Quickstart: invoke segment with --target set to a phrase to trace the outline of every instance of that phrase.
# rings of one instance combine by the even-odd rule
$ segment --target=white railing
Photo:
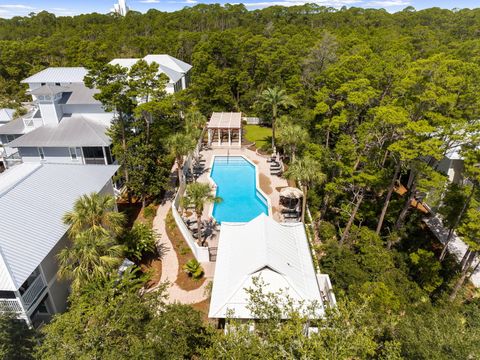
[[[28,308],[33,304],[40,294],[46,287],[46,283],[44,281],[42,276],[38,275],[36,279],[33,282],[28,288],[22,296],[23,301],[26,307]]]
[[[179,179],[179,187],[172,203],[172,213],[175,220],[176,224],[195,257],[200,262],[210,262],[209,250],[208,247],[199,246],[193,237],[190,231],[184,222],[178,210],[180,206],[180,201],[186,189],[185,175],[188,170],[189,169],[195,155],[201,151],[202,143],[206,128],[203,128],[199,141],[198,140],[196,148],[187,158],[182,169],[184,175],[182,179]]]
[[[11,312],[16,313],[23,312],[22,306],[21,305],[18,299],[0,299],[0,312]]]
[[[208,247],[202,247],[197,244],[190,231],[184,222],[179,213],[177,209],[179,205],[181,196],[185,190],[185,185],[183,182],[180,186],[178,191],[172,204],[172,213],[175,220],[176,224],[190,248],[196,259],[200,262],[209,262],[209,252]]]
[[[323,302],[326,303],[327,306],[334,307],[336,306],[336,298],[334,294],[332,285],[328,274],[321,274],[317,273],[316,275],[317,277],[317,281],[322,297]]]

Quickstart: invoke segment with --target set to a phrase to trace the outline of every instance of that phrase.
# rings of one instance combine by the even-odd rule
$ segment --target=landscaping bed
[[[126,216],[125,230],[130,231],[135,223],[141,223],[146,225],[150,228],[152,228],[158,205],[151,204],[142,210],[142,206],[140,202],[129,203],[125,201],[121,201],[117,203],[118,211],[123,212]],[[143,273],[149,273],[151,277],[145,286],[147,289],[155,286],[160,282],[162,271],[162,264],[161,259],[157,253],[153,254],[145,254],[140,261],[136,260],[135,262],[140,268]]]
[[[151,256],[143,258],[139,265],[143,273],[149,273],[151,276],[150,280],[146,283],[145,287],[148,289],[153,287],[157,285],[161,279],[162,271],[162,264],[161,259],[157,256]]]
[[[179,267],[175,283],[182,289],[188,291],[198,289],[205,281],[205,276],[198,280],[196,280],[191,277],[183,270],[183,266],[189,261],[195,258],[189,246],[185,241],[180,231],[177,226],[172,214],[171,209],[166,216],[166,232],[172,244],[178,260]]]

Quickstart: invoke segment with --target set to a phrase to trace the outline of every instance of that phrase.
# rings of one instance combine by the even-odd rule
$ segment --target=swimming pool
[[[253,219],[263,212],[268,215],[268,201],[258,190],[256,186],[256,167],[242,156],[215,156],[210,175],[217,187],[216,195],[222,198],[222,202],[214,205],[212,216],[214,217],[217,222],[247,222]]]

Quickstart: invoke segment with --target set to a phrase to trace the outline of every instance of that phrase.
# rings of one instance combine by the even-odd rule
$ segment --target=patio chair
[[[283,208],[281,211],[282,214],[296,214],[299,212],[295,209],[293,209]]]

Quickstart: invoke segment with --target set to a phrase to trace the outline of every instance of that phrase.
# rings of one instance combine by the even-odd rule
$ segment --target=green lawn
[[[272,130],[270,127],[266,127],[257,125],[244,125],[245,133],[245,137],[247,141],[251,143],[255,143],[256,148],[263,148],[267,146],[271,142]]]

